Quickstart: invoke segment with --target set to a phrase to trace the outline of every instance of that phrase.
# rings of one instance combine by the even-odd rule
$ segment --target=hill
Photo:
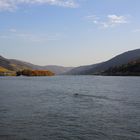
[[[80,66],[73,69],[65,73],[62,74],[71,75],[88,75],[89,71],[90,70],[95,68],[95,67],[99,65],[100,64],[94,64],[92,65]]]
[[[0,65],[1,69],[5,70],[4,69],[7,71],[7,70],[12,71],[14,70],[13,66],[12,66],[10,61],[7,59],[1,56],[0,57]]]
[[[134,61],[132,61],[126,64],[116,67],[112,67],[102,73],[103,75],[120,76],[118,75],[128,76],[126,75],[135,76],[140,76],[140,59]]]
[[[10,61],[14,64],[16,64],[16,66],[19,66],[17,67],[22,69],[23,66],[29,68],[29,69],[38,70],[43,70],[41,69],[46,70],[47,70],[51,71],[57,75],[64,73],[72,69],[74,67],[66,67],[54,65],[49,65],[43,66],[35,65],[31,63],[17,60],[13,59],[10,59]]]
[[[99,74],[110,68],[110,67],[121,66],[121,65],[129,63],[131,61],[133,61],[140,58],[140,49],[135,49],[137,50],[132,50],[121,54],[116,56],[113,58],[107,61],[97,64],[95,64],[87,66],[82,66],[75,68],[71,70],[67,73],[65,74],[76,75],[82,75],[80,74],[86,75]]]
[[[74,67],[68,67],[58,66],[52,65],[42,66],[34,65],[34,64],[22,61],[13,59],[7,59],[1,56],[0,57],[0,67],[1,69],[5,69],[7,71],[18,71],[27,69],[34,70],[48,70],[56,74],[61,74],[66,72],[72,69]]]
[[[135,49],[137,50],[132,50],[121,54],[116,56],[111,59],[107,61],[96,64],[89,65],[85,66],[75,67],[77,68],[69,67],[58,66],[52,65],[42,66],[34,65],[34,64],[22,61],[13,59],[7,59],[1,56],[0,57],[0,71],[8,72],[19,71],[27,69],[32,70],[48,70],[56,74],[76,75],[92,75],[101,74],[111,68],[118,67],[140,59],[140,49]]]

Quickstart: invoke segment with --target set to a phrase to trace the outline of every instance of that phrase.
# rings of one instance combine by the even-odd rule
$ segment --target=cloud
[[[128,23],[127,18],[124,16],[110,15],[107,16],[108,20],[106,23],[106,26],[107,24],[110,28],[110,26],[113,27],[117,25]]]
[[[19,5],[24,4],[31,4],[29,5],[34,4],[40,4],[38,5],[45,4],[54,5],[64,7],[75,8],[79,5],[76,3],[76,0],[0,0],[0,11],[6,11],[4,10],[12,11],[18,8]]]
[[[112,15],[108,15],[108,17],[109,21],[113,24],[116,24],[127,23],[126,18],[127,17],[122,16]]]
[[[109,15],[105,16],[105,19],[103,20],[101,20],[101,18],[95,15],[91,15],[86,17],[89,21],[99,26],[99,27],[106,28],[115,27],[119,25],[128,23],[127,17],[125,16],[120,16],[113,14],[115,15]]]
[[[14,3],[10,0],[9,1],[7,0],[0,0],[0,11],[2,11],[6,10],[13,11],[11,10],[16,8],[15,7]]]

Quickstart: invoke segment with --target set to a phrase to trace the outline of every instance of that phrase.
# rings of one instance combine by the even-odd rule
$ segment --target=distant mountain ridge
[[[31,63],[26,62],[14,59],[7,59],[1,56],[0,57],[0,67],[10,71],[17,71],[26,69],[41,70],[47,70],[51,71],[56,74],[61,74],[66,72],[72,69],[74,67],[67,67],[52,65],[43,66],[35,65]]]
[[[110,68],[110,67],[121,66],[121,65],[129,63],[131,61],[133,61],[140,58],[140,49],[138,49],[129,51],[126,52],[116,56],[109,60],[101,63],[85,66],[81,66],[73,69],[66,73],[66,74],[71,75],[87,75],[98,74]]]
[[[28,69],[37,70],[47,70],[51,71],[56,74],[75,75],[92,75],[101,74],[105,71],[109,69],[109,68],[118,67],[120,66],[136,60],[140,59],[140,49],[138,49],[134,50],[128,51],[116,56],[111,59],[107,61],[95,64],[83,66],[77,67],[76,68],[72,67],[55,66],[55,65],[42,66],[34,65],[34,64],[22,61],[13,59],[7,59],[1,56],[0,57],[0,71],[16,71]]]

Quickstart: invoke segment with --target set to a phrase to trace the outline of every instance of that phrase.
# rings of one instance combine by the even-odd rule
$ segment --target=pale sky
[[[1,55],[7,58],[13,58],[29,62],[40,65],[51,65],[76,66],[92,64],[107,60],[116,55],[126,51],[135,49],[140,48],[140,0],[0,0],[0,55]]]

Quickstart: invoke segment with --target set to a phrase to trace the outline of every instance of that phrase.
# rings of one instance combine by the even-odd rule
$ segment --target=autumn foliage
[[[23,75],[24,76],[52,76],[56,75],[52,72],[47,70],[21,70],[23,71],[19,71],[17,72],[17,76]]]

